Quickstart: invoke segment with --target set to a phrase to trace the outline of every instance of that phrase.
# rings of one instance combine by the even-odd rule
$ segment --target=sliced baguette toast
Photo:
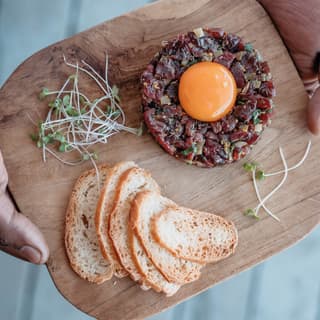
[[[168,282],[159,271],[153,264],[146,254],[146,253],[139,240],[135,235],[132,229],[130,227],[128,235],[131,248],[132,256],[137,268],[145,280],[148,285],[157,292],[161,292],[165,293],[167,297],[174,295],[178,291],[181,286],[177,284]]]
[[[144,279],[134,263],[132,255],[128,236],[129,222],[129,216],[131,204],[137,193],[146,190],[153,190],[159,193],[160,191],[159,187],[156,182],[152,179],[151,175],[141,168],[131,168],[124,173],[121,177],[117,188],[115,202],[115,206],[110,216],[109,229],[109,234],[116,252],[121,263],[134,281],[144,284]]]
[[[114,273],[119,279],[128,275],[128,274],[121,264],[116,253],[111,240],[108,233],[109,220],[111,212],[113,211],[115,202],[116,190],[120,180],[122,174],[126,171],[131,168],[136,167],[135,163],[131,161],[126,162],[121,162],[117,164],[111,169],[109,174],[104,184],[99,200],[96,213],[95,219],[96,227],[96,231],[98,235],[99,242],[102,253],[104,257],[113,263],[114,267]]]
[[[133,202],[130,214],[130,223],[136,235],[139,239],[149,258],[166,279],[170,282],[181,284],[192,282],[200,277],[200,271],[203,264],[192,262],[182,259],[176,257],[170,252],[161,246],[156,242],[151,233],[151,221],[153,217],[163,210],[169,207],[176,207],[175,203],[155,192],[140,192]]]
[[[218,261],[227,257],[233,253],[238,243],[238,239],[237,230],[232,222],[230,222],[220,216],[210,213],[179,207],[171,208],[164,210],[152,218],[151,226],[151,232],[158,243],[177,257],[201,263],[206,263]]]
[[[73,189],[67,210],[66,215],[65,244],[68,257],[72,268],[79,276],[91,282],[99,284],[111,278],[113,274],[113,267],[111,262],[105,259],[100,250],[98,239],[96,232],[94,218],[101,187],[110,171],[110,167],[105,165],[99,167],[99,178],[100,188],[97,182],[97,177],[95,169],[87,171],[80,176],[76,182]]]

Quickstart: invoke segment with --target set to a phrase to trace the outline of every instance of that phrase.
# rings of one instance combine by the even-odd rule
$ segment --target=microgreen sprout
[[[277,217],[266,207],[264,202],[261,197],[260,192],[258,188],[256,177],[256,170],[252,171],[252,178],[254,186],[254,187],[258,201],[259,201],[259,205],[262,204],[262,208],[272,217],[276,220],[279,221],[278,217]],[[256,207],[255,210],[255,215],[259,216],[258,215],[258,213],[260,208]]]
[[[47,88],[43,88],[39,95],[39,99],[42,100],[50,94],[49,91],[49,89]]]
[[[265,206],[265,202],[269,200],[282,186],[285,182],[288,176],[288,172],[298,168],[300,166],[301,166],[306,159],[310,151],[311,145],[311,141],[309,141],[306,149],[304,154],[302,158],[298,163],[293,166],[288,168],[287,162],[284,155],[283,151],[281,147],[279,147],[279,151],[284,168],[284,169],[276,172],[270,173],[265,173],[256,162],[248,162],[243,165],[244,170],[252,173],[252,178],[256,195],[259,203],[254,209],[247,209],[244,213],[244,215],[253,217],[255,218],[259,218],[259,210],[262,208],[273,218],[278,221],[281,220],[274,214]],[[263,180],[267,177],[281,175],[279,174],[283,174],[282,180],[280,182],[272,191],[263,198],[261,197],[259,189],[257,184],[257,180]]]
[[[256,179],[259,180],[264,180],[265,178],[265,174],[263,170],[259,169],[258,169],[255,174]]]
[[[257,214],[255,210],[251,208],[247,209],[244,213],[245,217],[246,216],[252,217],[256,219],[260,219],[260,218]]]
[[[47,88],[43,88],[39,95],[39,100],[50,99],[48,103],[49,109],[44,121],[39,123],[37,132],[30,135],[33,141],[35,141],[37,146],[42,149],[43,160],[46,161],[46,153],[50,154],[63,163],[69,165],[76,165],[88,160],[91,160],[96,169],[95,161],[98,157],[97,153],[88,149],[99,143],[107,143],[110,137],[122,131],[125,131],[137,135],[141,135],[144,127],[134,128],[130,128],[125,125],[126,120],[124,112],[120,104],[119,89],[116,85],[110,86],[108,82],[107,72],[108,66],[108,56],[106,56],[106,64],[105,77],[103,77],[91,66],[86,61],[81,61],[82,65],[69,63],[64,56],[64,61],[66,65],[75,70],[74,74],[70,75],[66,80],[61,89],[52,91]],[[100,96],[90,99],[79,90],[79,73],[87,75],[98,86],[102,93]],[[69,161],[60,155],[62,153],[68,153],[73,151],[77,152],[81,156],[75,161]]]
[[[243,166],[244,170],[248,172],[252,172],[252,171],[256,170],[256,169],[258,165],[258,163],[254,162],[247,162],[243,164]]]
[[[119,90],[117,86],[113,85],[111,89],[111,91],[114,97],[117,101],[118,102],[120,103]]]
[[[39,138],[37,134],[36,133],[32,133],[31,132],[30,137],[32,140],[32,141],[37,142]]]

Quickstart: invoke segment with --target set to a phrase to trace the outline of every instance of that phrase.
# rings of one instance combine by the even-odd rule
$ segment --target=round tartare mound
[[[178,35],[174,40],[163,42],[161,50],[156,54],[141,76],[142,92],[142,105],[145,122],[150,132],[158,143],[171,155],[188,163],[203,167],[212,167],[234,162],[246,156],[260,137],[265,127],[270,123],[273,110],[272,97],[276,95],[268,63],[264,61],[258,51],[249,43],[244,43],[239,36],[225,32],[221,29],[204,29],[200,28],[186,34]],[[235,105],[227,115],[215,122],[205,122],[193,119],[183,109],[180,104],[178,95],[179,81],[182,75],[190,66],[202,61],[211,61],[221,64],[230,70],[236,82],[237,88],[237,96]]]

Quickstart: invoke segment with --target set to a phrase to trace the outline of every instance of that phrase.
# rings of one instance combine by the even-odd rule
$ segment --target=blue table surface
[[[165,319],[202,320],[231,320],[235,319],[246,320],[261,319],[320,320],[320,228],[317,228],[313,233],[295,246],[257,266],[236,276],[177,306],[151,318],[155,320]],[[148,0],[124,0],[120,1],[102,0],[57,0],[53,1],[43,0],[0,0],[0,85],[2,85],[19,63],[38,50],[48,45],[101,22],[146,4]],[[54,286],[45,266],[34,266],[18,260],[0,252],[0,319],[7,320],[93,319],[75,308],[62,297]]]

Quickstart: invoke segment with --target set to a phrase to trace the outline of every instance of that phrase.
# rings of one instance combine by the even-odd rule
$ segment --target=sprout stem
[[[265,206],[265,202],[271,198],[282,186],[285,182],[288,176],[288,172],[296,169],[302,165],[306,159],[310,151],[311,147],[311,141],[309,140],[304,154],[302,158],[298,163],[293,166],[288,168],[287,162],[284,155],[283,151],[281,147],[279,147],[279,152],[283,163],[284,169],[279,171],[267,174],[262,171],[264,170],[259,169],[259,165],[255,162],[249,162],[244,164],[243,167],[246,171],[252,172],[252,178],[256,195],[259,202],[258,206],[254,209],[248,209],[245,215],[249,216],[258,217],[258,214],[261,207],[273,218],[278,221],[281,220],[274,214]],[[285,173],[280,183],[267,195],[262,199],[258,188],[257,179],[259,179],[259,174],[257,178],[257,174],[260,172],[263,178],[273,176]]]
[[[279,147],[280,156],[284,166],[284,175],[280,183],[266,196],[260,201],[259,199],[259,204],[255,209],[256,214],[258,214],[259,209],[263,206],[266,201],[271,198],[272,195],[279,190],[286,180],[288,175],[288,169],[286,160],[281,147]],[[278,221],[280,221],[280,219],[272,213],[270,214],[270,211],[268,210],[269,212],[268,212],[271,216]]]
[[[256,173],[256,169],[255,168],[252,172],[252,177],[256,194],[260,205],[262,202],[262,206],[265,211],[271,216],[275,219],[279,221],[280,221],[279,218],[274,215],[265,205],[261,198],[261,196],[257,185],[256,176],[255,178]],[[255,215],[258,216],[258,211],[256,207],[255,211]]]
[[[291,171],[301,166],[306,159],[310,151],[311,147],[311,141],[309,140],[307,147],[303,156],[301,160],[295,165],[287,169],[287,171]],[[266,177],[273,176],[284,173],[284,170],[283,170],[272,173],[265,173],[264,176]]]
[[[59,91],[50,91],[45,87],[40,95],[41,100],[47,96],[56,95],[53,102],[49,103],[50,107],[44,122],[39,127],[37,145],[42,148],[43,161],[46,161],[46,154],[47,152],[63,163],[69,165],[76,165],[81,163],[85,160],[91,160],[96,170],[98,181],[99,177],[98,167],[95,162],[96,157],[95,153],[90,152],[87,148],[98,143],[107,143],[109,138],[120,131],[124,131],[138,135],[142,129],[125,127],[125,115],[119,103],[118,90],[116,86],[111,87],[108,82],[108,56],[106,56],[106,62],[105,79],[91,66],[86,61],[81,61],[82,65],[69,63],[63,55],[66,65],[76,70],[75,74],[68,77]],[[79,73],[82,72],[89,76],[103,92],[103,96],[98,97],[92,101],[84,94],[79,91]],[[81,156],[80,160],[74,161],[69,161],[64,159],[53,150],[55,148],[61,152],[68,152],[77,151]],[[47,145],[52,143],[52,148]],[[34,124],[36,123],[31,119]]]

